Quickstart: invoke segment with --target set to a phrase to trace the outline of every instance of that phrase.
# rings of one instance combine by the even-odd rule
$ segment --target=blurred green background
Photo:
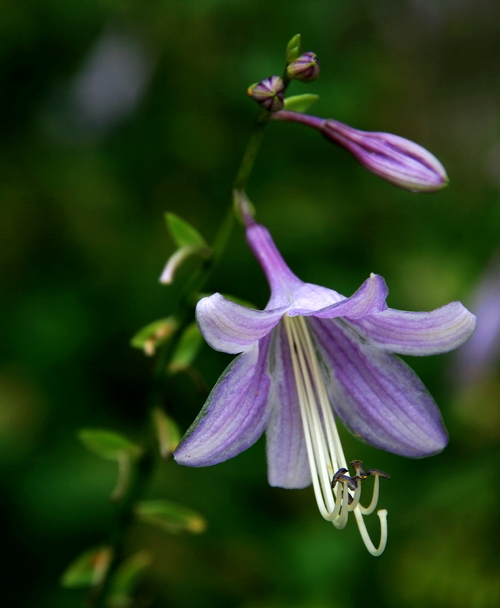
[[[0,370],[0,566],[4,607],[79,607],[84,593],[58,587],[63,568],[81,551],[107,538],[116,468],[85,451],[76,438],[78,428],[105,426],[136,436],[145,416],[153,362],[128,344],[139,327],[173,312],[180,288],[160,286],[157,278],[174,247],[165,230],[163,212],[179,213],[211,240],[228,204],[230,187],[257,109],[245,92],[248,85],[283,69],[285,43],[299,31],[304,49],[316,51],[323,67],[319,81],[307,86],[292,84],[289,93],[315,92],[321,97],[313,112],[363,129],[393,132],[421,143],[439,157],[448,170],[451,186],[436,195],[416,195],[399,190],[363,170],[349,155],[306,128],[280,123],[270,125],[248,189],[261,221],[268,226],[287,261],[300,277],[350,295],[372,271],[384,275],[390,287],[389,306],[411,310],[428,310],[459,298],[474,309],[476,287],[499,247],[500,225],[500,4],[495,0],[274,0],[39,0],[29,3],[3,0],[0,9],[1,136],[0,147],[0,263],[2,332]],[[142,607],[353,608],[364,606],[479,608],[500,606],[498,484],[495,476],[500,440],[500,377],[493,338],[486,361],[448,355],[410,361],[440,404],[451,438],[443,455],[415,462],[366,447],[343,432],[346,454],[389,472],[393,480],[383,484],[380,505],[389,509],[389,546],[377,560],[366,553],[353,520],[341,533],[320,518],[311,489],[294,492],[267,487],[263,440],[238,458],[208,469],[183,469],[173,462],[159,463],[149,495],[178,501],[201,512],[209,522],[206,533],[196,536],[164,536],[146,525],[133,527],[127,542],[130,551],[148,546],[155,559],[139,592]],[[264,307],[269,293],[264,279],[236,227],[227,254],[206,289],[233,294]],[[205,400],[188,376],[175,377],[165,407],[185,431]],[[231,358],[204,347],[196,365],[209,388]],[[498,298],[491,303],[492,319],[500,306]],[[496,337],[494,324],[484,335]]]

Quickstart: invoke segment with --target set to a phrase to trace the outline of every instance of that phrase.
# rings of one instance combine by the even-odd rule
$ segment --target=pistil
[[[381,534],[379,546],[375,547],[368,534],[363,516],[372,513],[377,505],[379,493],[379,477],[390,477],[377,469],[365,470],[361,462],[357,460],[351,462],[355,472],[355,477],[350,476],[334,417],[320,369],[318,360],[305,318],[300,316],[292,317],[284,316],[283,320],[289,344],[304,433],[315,496],[321,515],[340,529],[346,526],[349,512],[353,511],[363,540],[368,551],[376,557],[384,551],[387,541],[387,511],[384,509],[377,512],[380,520]],[[361,482],[369,476],[375,476],[372,500],[367,508],[360,505],[361,489]]]

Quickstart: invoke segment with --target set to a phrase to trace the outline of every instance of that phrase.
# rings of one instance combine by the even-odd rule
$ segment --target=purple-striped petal
[[[383,178],[403,188],[418,192],[434,192],[446,186],[448,182],[446,171],[438,159],[423,147],[409,140],[393,134],[380,132],[368,132],[355,129],[336,120],[325,120],[321,130],[325,136],[350,151],[364,167]]]
[[[264,226],[252,222],[247,226],[246,235],[248,245],[259,263],[265,274],[271,290],[271,297],[266,308],[271,309],[285,306],[290,307],[293,301],[294,293],[303,283],[290,269],[281,255],[274,242],[268,230]]]
[[[374,314],[379,312],[387,308],[386,301],[388,290],[385,280],[379,275],[372,274],[351,297],[345,298],[338,302],[315,311],[297,310],[296,305],[287,314],[290,316],[298,315],[307,316],[312,316],[320,318],[330,318],[343,317],[355,319]]]
[[[345,300],[346,298],[337,292],[328,288],[313,284],[307,283],[303,283],[293,291],[293,305],[287,313],[290,316],[294,316],[316,314],[317,311],[333,305]]]
[[[332,405],[347,428],[356,436],[375,447],[408,457],[422,457],[440,452],[447,444],[447,435],[437,406],[415,373],[400,359],[362,341],[352,328],[341,321],[310,318],[308,322],[312,330],[313,339],[324,362],[322,369]]]
[[[272,411],[266,432],[266,443],[268,467],[268,479],[271,486],[287,488],[304,488],[311,484],[311,477],[296,387],[288,342],[282,324],[279,324],[273,332],[269,361],[269,372],[272,378],[272,383],[269,400],[272,404]]]
[[[447,352],[456,348],[466,341],[473,334],[476,324],[476,318],[459,302],[454,302],[430,312],[411,312],[388,309],[376,314],[351,322],[354,327],[363,337],[384,350],[400,354],[424,356]]]
[[[270,339],[267,337],[236,358],[226,369],[218,381],[198,416],[187,432],[173,455],[179,464],[196,467],[213,465],[234,457],[254,444],[264,431],[270,417],[270,409],[268,397],[271,382],[266,370]]]
[[[234,354],[246,351],[256,342],[268,334],[275,326],[286,311],[287,307],[261,311],[248,308],[235,303],[217,293],[199,301],[196,310],[196,316],[201,332],[208,343],[213,349],[224,352]]]
[[[445,169],[438,159],[423,147],[411,141],[396,135],[380,132],[369,132],[356,129],[333,119],[322,119],[318,117],[287,110],[283,110],[272,114],[271,118],[275,120],[282,120],[300,123],[318,129],[330,140],[346,148],[369,170],[390,182],[403,188],[418,192],[433,192],[439,190],[447,185],[448,180]]]

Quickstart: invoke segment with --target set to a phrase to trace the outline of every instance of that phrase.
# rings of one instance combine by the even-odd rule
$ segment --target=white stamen
[[[381,529],[381,536],[378,548],[373,545],[362,517],[373,512],[377,505],[379,493],[379,476],[375,477],[372,501],[368,507],[363,507],[359,502],[361,494],[361,481],[357,482],[357,487],[352,496],[352,504],[348,504],[350,493],[346,482],[338,481],[332,490],[331,484],[334,474],[341,468],[347,469],[346,460],[316,354],[306,322],[302,316],[290,317],[284,316],[283,320],[289,344],[311,474],[314,492],[321,515],[340,529],[346,527],[349,511],[354,512],[360,533],[367,549],[373,556],[382,555],[387,542],[387,513],[385,509],[378,511]]]

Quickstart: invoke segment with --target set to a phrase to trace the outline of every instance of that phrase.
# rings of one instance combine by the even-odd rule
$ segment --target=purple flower
[[[376,548],[368,537],[362,517],[375,509],[378,498],[378,482],[383,473],[376,470],[365,472],[359,461],[352,461],[356,476],[349,476],[335,421],[335,413],[353,434],[375,447],[409,457],[422,457],[440,452],[447,444],[447,435],[437,406],[415,373],[394,354],[429,355],[453,350],[469,338],[475,328],[475,317],[456,301],[429,313],[399,311],[386,307],[387,287],[383,277],[372,274],[352,296],[347,298],[332,290],[303,282],[292,273],[278,251],[267,229],[247,217],[247,241],[265,273],[271,288],[271,297],[264,311],[254,310],[229,301],[217,293],[200,301],[197,307],[197,318],[202,334],[213,349],[229,353],[241,353],[222,374],[202,410],[175,452],[177,463],[191,466],[208,466],[232,458],[251,446],[266,431],[269,484],[286,488],[304,488],[312,482],[321,514],[339,528],[346,526],[348,512],[353,510],[368,550],[377,556],[384,550],[387,536],[386,510],[378,511],[382,529],[380,546]],[[368,508],[360,505],[361,479],[375,474],[374,498]]]
[[[445,169],[437,158],[420,145],[399,136],[390,133],[361,131],[333,119],[326,119],[286,110],[273,114],[272,119],[298,122],[319,129],[325,137],[347,149],[366,168],[375,174],[392,183],[405,189],[417,192],[433,192],[441,189],[447,185],[448,179]]]

